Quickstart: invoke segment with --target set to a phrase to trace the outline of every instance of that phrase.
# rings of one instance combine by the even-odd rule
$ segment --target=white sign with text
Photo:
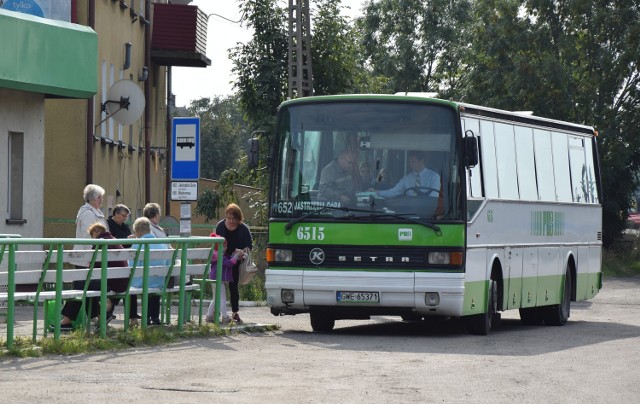
[[[171,186],[171,200],[178,201],[197,201],[198,193],[198,182],[172,181]]]

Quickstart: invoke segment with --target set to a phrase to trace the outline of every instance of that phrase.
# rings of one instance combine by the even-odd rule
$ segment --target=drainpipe
[[[171,200],[170,196],[171,184],[171,167],[172,161],[171,154],[173,153],[172,148],[172,133],[171,110],[173,106],[172,87],[172,67],[170,64],[167,68],[167,105],[166,128],[166,144],[165,159],[166,163],[165,184],[165,214],[170,217],[171,213]]]
[[[145,143],[144,150],[145,194],[145,204],[151,202],[151,188],[150,184],[151,166],[150,162],[151,132],[151,89],[150,80],[145,82],[145,102],[144,123]],[[151,61],[151,24],[145,26],[144,50],[145,54],[145,66],[149,66],[150,70],[152,68]],[[145,17],[152,21],[151,10],[151,0],[146,0],[145,5]]]
[[[87,101],[86,135],[86,173],[85,184],[89,184],[93,182],[93,174],[94,126],[94,108],[95,96],[91,96]],[[89,0],[88,5],[88,23],[89,27],[95,30],[95,0]]]
[[[77,4],[77,0],[71,0],[71,22],[77,24],[78,24],[78,19]]]

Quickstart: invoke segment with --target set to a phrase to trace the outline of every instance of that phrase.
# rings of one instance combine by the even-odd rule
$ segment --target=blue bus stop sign
[[[196,117],[189,118],[176,117],[172,119],[172,147],[171,180],[186,180],[197,181],[200,176],[200,119]]]

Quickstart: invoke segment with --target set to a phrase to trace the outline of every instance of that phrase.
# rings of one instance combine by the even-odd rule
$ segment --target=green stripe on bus
[[[286,222],[271,222],[269,226],[269,242],[276,244],[303,244],[326,245],[377,245],[400,246],[424,246],[463,247],[466,224],[448,224],[438,225],[441,233],[437,233],[433,229],[420,225],[410,223],[394,224],[319,223],[315,222],[302,223],[294,225],[289,232],[285,231]]]
[[[512,309],[555,305],[561,303],[564,285],[564,274],[546,276],[505,279],[504,292],[503,309]],[[474,282],[465,282],[465,287],[463,309],[463,315],[469,315],[485,313],[487,305],[487,299],[488,281],[478,281]],[[600,286],[601,272],[596,273],[582,273],[577,275],[576,290],[576,301],[591,299],[598,293]]]

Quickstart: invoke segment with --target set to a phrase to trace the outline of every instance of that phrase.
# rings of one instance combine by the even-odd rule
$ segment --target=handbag
[[[252,258],[251,251],[248,247],[244,249],[245,254],[245,258],[240,265],[239,270],[239,284],[244,285],[248,284],[255,275],[257,273],[258,269],[254,262]]]

